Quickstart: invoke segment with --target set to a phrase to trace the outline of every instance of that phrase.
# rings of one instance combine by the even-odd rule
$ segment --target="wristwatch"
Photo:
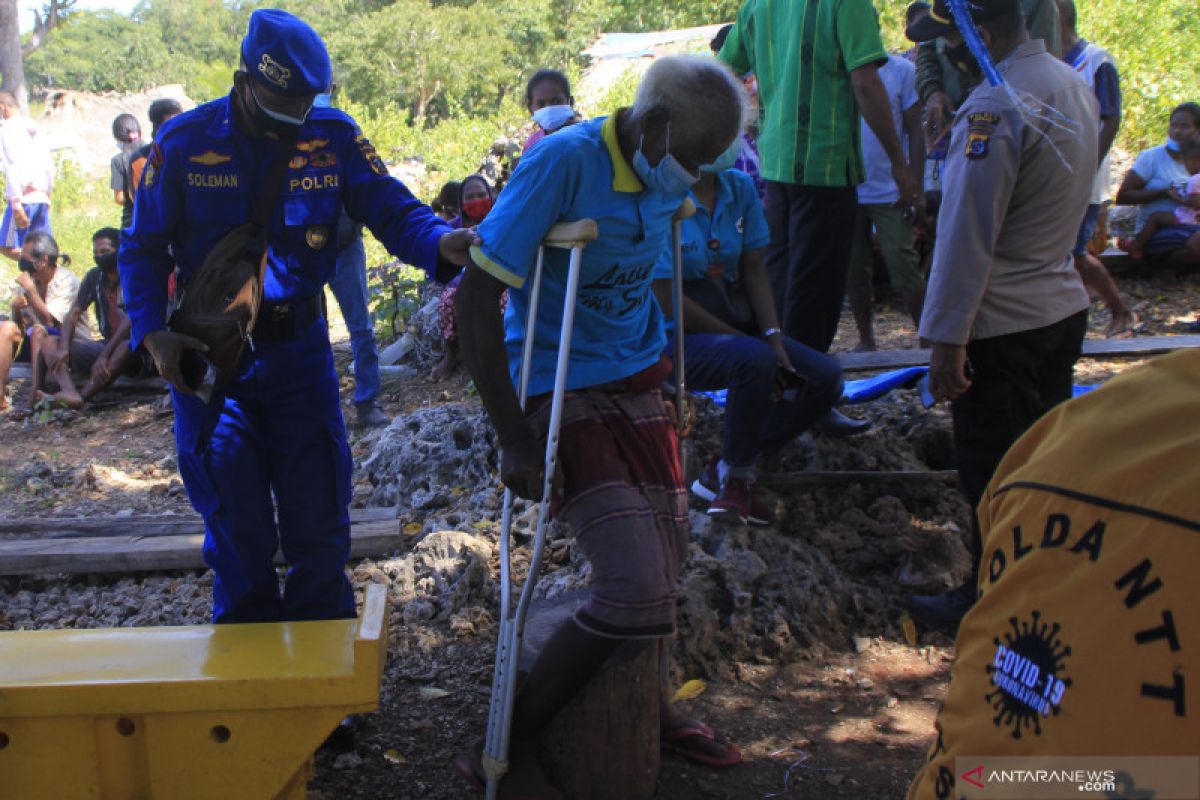
[[[767,328],[763,333],[763,338],[769,338],[774,335],[783,333],[781,329],[777,327]]]

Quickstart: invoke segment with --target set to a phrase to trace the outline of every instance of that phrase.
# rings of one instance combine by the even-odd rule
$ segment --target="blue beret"
[[[314,29],[298,17],[279,9],[260,9],[253,12],[250,18],[248,31],[242,43],[241,53],[248,73],[263,86],[279,94],[287,96],[302,96],[324,92],[329,88],[332,76],[330,60],[325,45]]]

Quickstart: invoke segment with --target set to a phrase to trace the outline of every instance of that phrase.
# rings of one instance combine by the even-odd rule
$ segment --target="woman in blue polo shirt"
[[[834,359],[782,335],[762,255],[771,237],[751,176],[729,167],[737,158],[737,148],[731,148],[716,162],[701,168],[701,177],[691,190],[698,212],[682,224],[684,287],[685,362],[689,388],[699,390],[728,389],[721,453],[712,459],[691,490],[710,502],[709,514],[757,524],[769,524],[775,519],[772,510],[754,497],[755,465],[759,458],[777,452],[830,410],[842,391],[841,369]],[[671,309],[672,256],[669,248],[656,264],[654,290],[662,308]]]

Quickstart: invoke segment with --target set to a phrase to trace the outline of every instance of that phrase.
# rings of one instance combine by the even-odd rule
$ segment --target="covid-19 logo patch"
[[[1066,661],[1072,650],[1058,637],[1062,629],[1059,624],[1042,621],[1040,611],[1034,610],[1030,621],[1019,621],[1016,616],[1009,619],[1011,630],[1000,637],[994,637],[996,651],[992,662],[985,667],[994,690],[984,696],[996,713],[992,721],[997,727],[1010,726],[1013,739],[1020,739],[1026,730],[1032,729],[1035,735],[1042,735],[1042,718],[1057,716],[1061,711],[1067,690],[1073,681],[1066,674]]]

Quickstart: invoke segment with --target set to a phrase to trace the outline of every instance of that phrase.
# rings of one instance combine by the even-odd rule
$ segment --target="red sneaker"
[[[742,479],[730,478],[721,488],[720,492],[711,503],[707,513],[711,516],[726,520],[761,526],[773,524],[776,518],[772,510],[764,503],[754,497],[751,484]]]

